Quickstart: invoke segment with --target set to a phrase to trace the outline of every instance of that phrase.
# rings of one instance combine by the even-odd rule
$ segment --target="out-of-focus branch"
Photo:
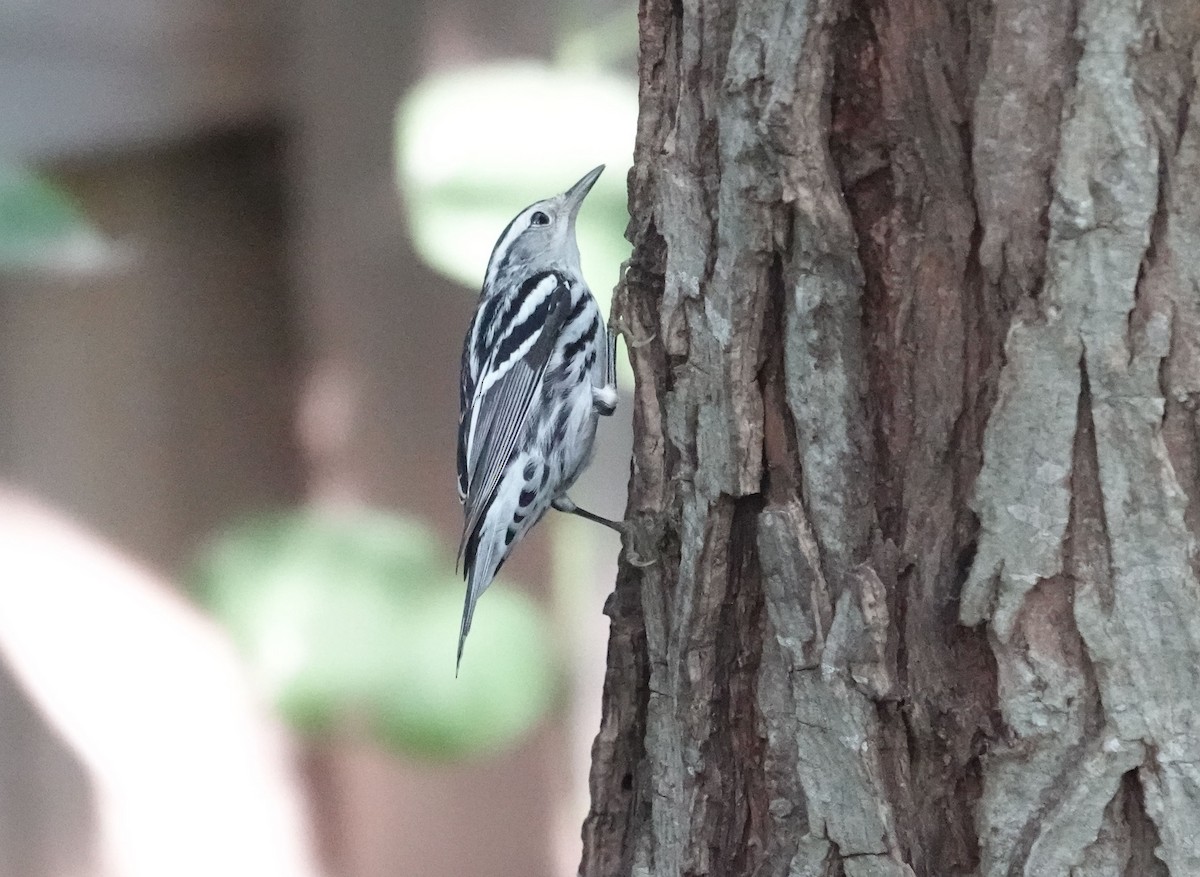
[[[89,771],[94,782],[106,872],[125,877],[273,875],[300,877],[319,874],[311,849],[301,793],[288,763],[285,738],[253,696],[228,640],[157,577],[92,536],[26,499],[0,489],[0,651],[17,679]]]

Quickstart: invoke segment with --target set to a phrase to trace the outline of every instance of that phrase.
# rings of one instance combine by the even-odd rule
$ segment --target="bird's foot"
[[[657,333],[653,332],[647,335],[637,335],[628,326],[622,318],[616,317],[613,321],[613,330],[621,335],[625,340],[628,347],[636,349],[643,347],[652,342],[657,337]]]
[[[594,514],[578,507],[574,502],[564,495],[557,498],[552,502],[552,507],[563,512],[576,515],[590,521],[604,525],[621,535],[625,550],[625,556],[628,563],[637,568],[645,568],[650,567],[658,563],[658,558],[644,558],[640,556],[632,549],[633,537],[633,531],[628,522],[624,521],[613,521]]]

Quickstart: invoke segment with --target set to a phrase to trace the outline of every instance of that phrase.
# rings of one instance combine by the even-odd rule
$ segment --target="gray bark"
[[[595,745],[581,875],[615,875],[1194,875],[1200,872],[1200,598],[1195,538],[1200,532],[1200,120],[1200,9],[1190,0],[997,0],[993,3],[641,0],[641,117],[630,190],[634,252],[613,304],[638,377],[627,546],[609,610],[612,628],[602,727]]]

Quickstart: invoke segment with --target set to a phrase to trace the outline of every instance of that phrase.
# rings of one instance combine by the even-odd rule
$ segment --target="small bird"
[[[601,164],[561,194],[525,207],[504,229],[491,253],[478,304],[465,340],[462,357],[457,458],[459,499],[464,504],[465,525],[459,549],[459,560],[465,560],[466,596],[458,646],[459,665],[476,603],[517,543],[551,507],[621,530],[619,525],[577,507],[565,494],[590,462],[599,415],[611,415],[616,408],[615,342],[582,275],[576,236],[576,218],[584,199],[604,169]]]

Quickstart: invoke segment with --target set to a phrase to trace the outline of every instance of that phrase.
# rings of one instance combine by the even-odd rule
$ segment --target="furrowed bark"
[[[1194,540],[1200,528],[1200,262],[1200,123],[1195,121],[1200,16],[1186,0],[998,0],[990,4],[643,0],[641,11],[641,118],[630,189],[634,253],[613,305],[637,374],[629,539],[610,609],[612,640],[581,875],[1177,875],[1198,873],[1200,610]]]
[[[1199,227],[1195,201],[1181,202],[1200,170],[1196,148],[1196,47],[1200,24],[1195,8],[1175,3],[1082,2],[1075,34],[1079,56],[1053,175],[1045,280],[1041,293],[1011,329],[1000,401],[989,426],[977,505],[982,525],[979,553],[963,593],[962,615],[967,624],[989,619],[989,634],[1003,668],[999,691],[1010,742],[994,755],[979,819],[990,841],[985,873],[1200,874],[1200,774],[1200,593],[1194,564],[1197,359],[1194,315],[1200,289],[1192,245]],[[1154,853],[1103,844],[1104,833],[1129,832],[1150,817],[1138,841]],[[1131,871],[1135,851],[1145,868]]]

